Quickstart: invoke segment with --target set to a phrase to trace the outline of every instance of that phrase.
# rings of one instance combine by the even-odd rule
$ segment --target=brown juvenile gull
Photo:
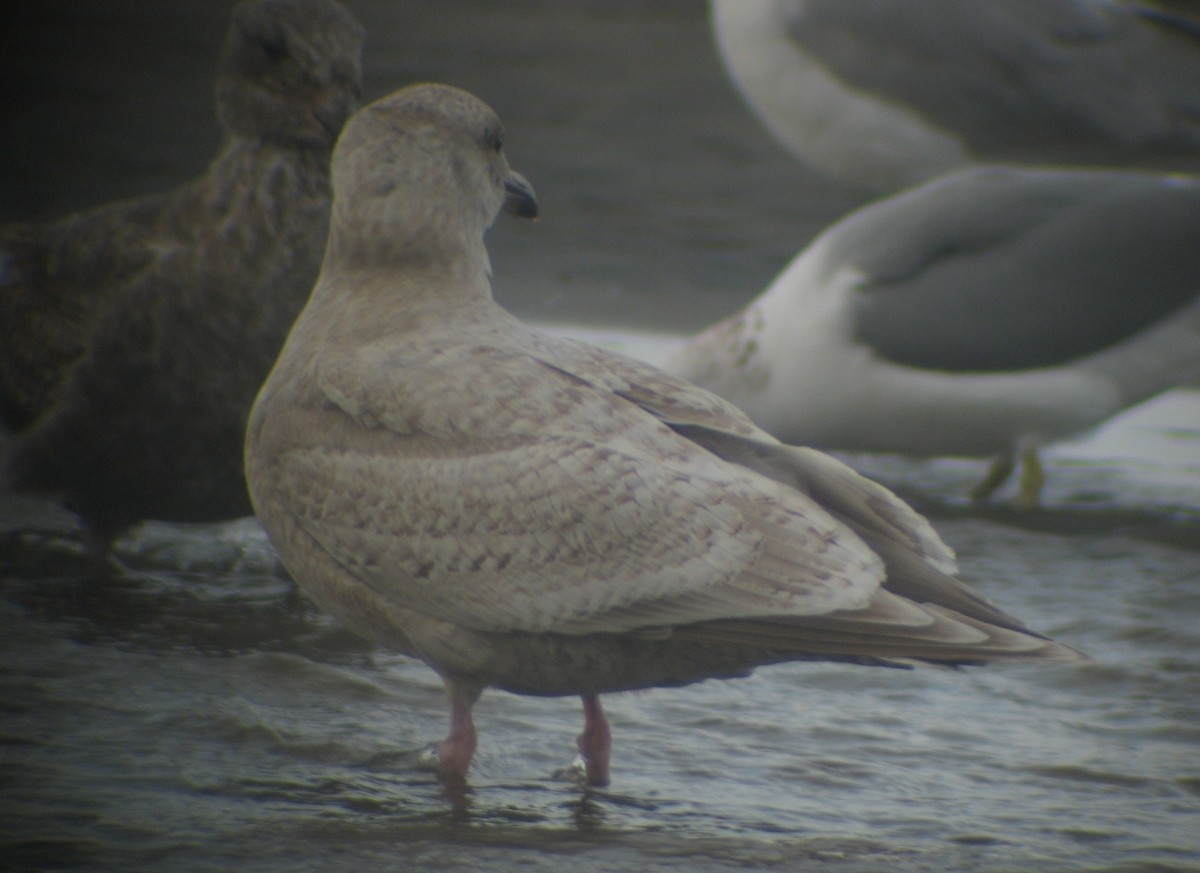
[[[795,660],[827,660],[882,665],[928,662],[955,665],[1003,659],[1077,661],[1079,653],[1028,630],[953,577],[954,558],[925,520],[889,492],[821,453],[781,444],[720,398],[640,362],[526,327],[493,302],[484,233],[501,209],[530,217],[537,212],[532,189],[503,156],[501,121],[487,106],[462,90],[429,84],[405,88],[364,108],[348,124],[334,153],[332,227],[320,277],[252,411],[246,442],[247,477],[256,511],[296,582],[323,607],[365,636],[427,662],[443,679],[450,700],[450,732],[439,748],[441,773],[450,784],[463,780],[477,742],[471,709],[485,686],[531,695],[582,695],[586,723],[578,743],[590,784],[609,781],[609,732],[598,694],[746,675],[757,665]]]
[[[334,0],[253,0],[236,7],[219,66],[215,100],[224,143],[205,174],[173,190],[68,216],[52,224],[9,226],[0,236],[0,409],[6,426],[16,434],[4,475],[10,489],[57,498],[79,515],[97,556],[104,555],[112,538],[138,520],[211,521],[250,514],[241,466],[241,444],[249,408],[318,274],[330,207],[329,164],[334,141],[360,99],[362,27]]]
[[[802,161],[849,186],[884,194],[977,162],[1040,165],[1136,166],[1152,169],[1200,170],[1200,18],[1195,1],[1167,5],[1126,0],[711,0],[713,27],[719,53],[738,90],[773,135]]]

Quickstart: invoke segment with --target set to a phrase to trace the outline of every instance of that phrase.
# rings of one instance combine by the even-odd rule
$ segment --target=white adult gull
[[[816,447],[920,455],[996,456],[996,461],[974,496],[984,499],[1005,481],[1018,458],[1024,461],[1017,503],[1036,505],[1043,482],[1037,446],[1086,430],[1142,400],[1200,377],[1200,178],[1129,172],[985,168],[961,171],[859,209],[821,233],[747,308],[676,347],[661,363],[664,368],[728,398],[776,437]]]
[[[442,676],[450,700],[450,732],[439,748],[440,770],[448,784],[463,781],[477,742],[471,707],[486,686],[532,695],[581,695],[586,718],[579,746],[592,785],[609,781],[610,735],[599,694],[743,675],[762,663],[831,659],[871,665],[980,663],[993,660],[1078,661],[1079,653],[1029,631],[953,577],[954,558],[925,520],[889,492],[818,452],[781,445],[725,401],[645,364],[526,327],[493,302],[484,232],[501,209],[531,217],[537,208],[530,184],[508,167],[499,118],[474,96],[448,86],[418,84],[366,106],[349,122],[334,152],[331,232],[320,277],[253,409],[246,439],[246,472],[255,509],[294,579],[312,598],[361,634],[423,660]]]
[[[936,175],[978,163],[1121,166],[1200,171],[1200,19],[1154,3],[1095,0],[712,0],[712,18],[718,50],[735,85],[769,130],[800,159],[841,182],[873,193],[890,193]]]

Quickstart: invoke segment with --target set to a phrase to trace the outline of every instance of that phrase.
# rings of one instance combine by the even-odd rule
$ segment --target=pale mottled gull
[[[1200,378],[1200,179],[1142,173],[992,168],[961,171],[859,209],[821,233],[746,309],[675,348],[662,363],[666,369],[728,398],[778,438],[823,448],[922,455],[996,456],[997,461],[975,496],[986,497],[1008,477],[1018,456],[1025,461],[1017,503],[1035,505],[1043,482],[1037,446],[1088,429],[1150,396]]]
[[[425,661],[442,676],[450,701],[450,733],[439,748],[441,773],[450,783],[464,778],[477,742],[471,707],[486,686],[532,695],[581,695],[586,723],[578,743],[591,784],[608,782],[610,738],[598,694],[743,675],[760,664],[793,660],[831,660],[876,665],[921,661],[955,664],[1007,659],[1077,661],[1078,653],[1027,630],[953,577],[954,558],[926,521],[890,493],[825,455],[780,444],[725,401],[654,368],[588,345],[539,333],[514,319],[493,301],[484,232],[501,209],[531,216],[537,209],[529,183],[508,168],[499,118],[475,97],[448,86],[420,85],[399,91],[361,110],[348,124],[334,153],[334,216],[321,276],[256,402],[247,432],[245,469],[255,508],[290,573],[315,601],[365,636]]]
[[[17,434],[5,471],[9,488],[56,497],[79,515],[99,556],[117,533],[138,520],[207,521],[246,515],[251,511],[241,469],[241,444],[249,408],[317,274],[328,224],[330,155],[337,133],[359,103],[363,30],[354,18],[334,0],[252,0],[236,7],[217,72],[216,109],[223,132],[222,148],[204,174],[174,190],[69,216],[51,224],[7,226],[0,240],[0,405],[5,424]]]
[[[939,174],[976,163],[1123,166],[1200,171],[1200,18],[1155,3],[1091,0],[712,0],[713,25],[720,54],[737,88],[772,133],[804,162],[847,184],[876,193],[891,192]]]

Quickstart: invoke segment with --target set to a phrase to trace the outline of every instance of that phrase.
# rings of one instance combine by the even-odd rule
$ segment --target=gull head
[[[361,50],[365,32],[357,20],[334,0],[248,0],[235,7],[220,63],[217,86],[217,114],[227,135],[274,142],[283,145],[331,149],[348,117],[358,108],[361,98]]]
[[[502,210],[521,217],[536,218],[539,208],[530,182],[510,168],[503,149],[504,129],[496,113],[478,98],[458,88],[437,84],[420,84],[403,88],[366,106],[350,120],[336,145],[332,170],[334,201],[329,253],[335,256],[365,258],[375,261],[457,261],[468,255],[484,253],[483,234]]]

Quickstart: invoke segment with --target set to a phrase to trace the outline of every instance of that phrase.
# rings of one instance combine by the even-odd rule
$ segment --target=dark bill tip
[[[526,178],[516,171],[511,171],[505,182],[506,197],[503,206],[504,211],[522,218],[536,218],[538,214],[538,203],[532,187]]]

